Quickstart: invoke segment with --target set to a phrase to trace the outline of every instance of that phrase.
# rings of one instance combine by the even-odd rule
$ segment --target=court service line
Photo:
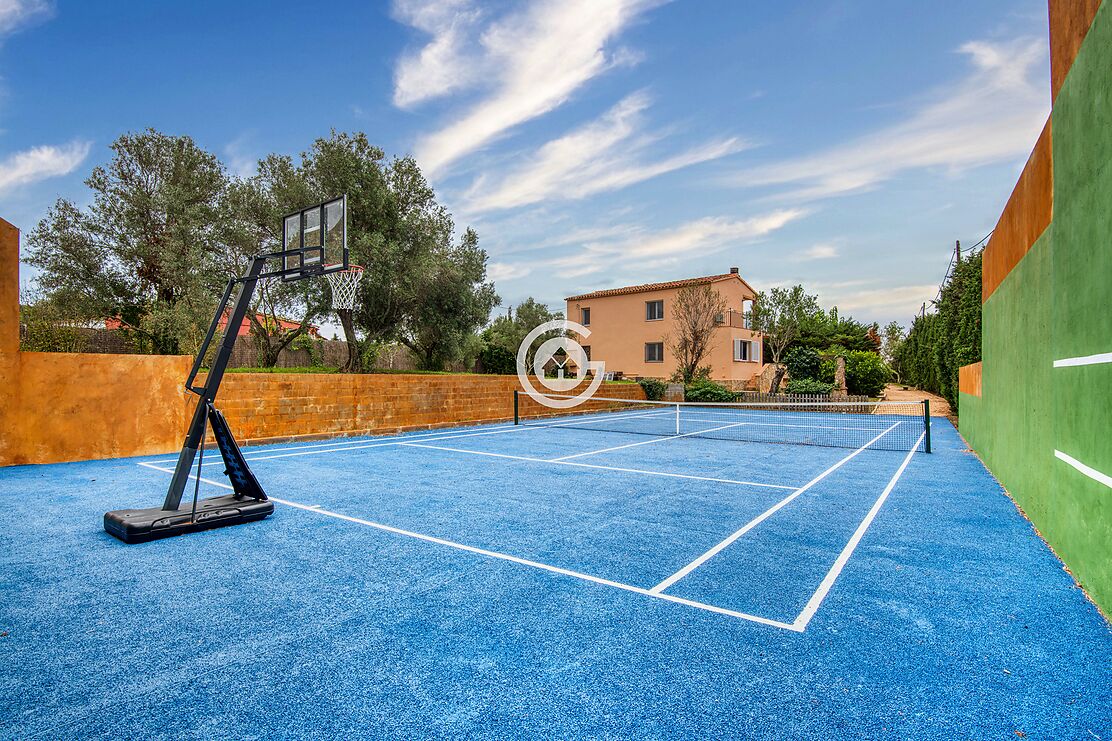
[[[1112,489],[1112,477],[1085,464],[1063,452],[1056,449],[1054,452],[1055,457],[1063,461],[1084,475]]]
[[[817,611],[856,548],[907,467],[925,436],[925,432],[920,435],[916,444],[907,455],[883,491],[851,537],[800,614],[793,623],[800,631],[804,630]]]
[[[1057,368],[1064,367],[1072,367],[1097,364],[1112,363],[1112,352],[1061,359],[1053,361],[1053,367]]]
[[[659,593],[675,584],[762,522],[794,500],[898,426],[902,422],[897,422],[878,435],[837,462],[788,496],[759,515],[691,562],[652,588],[652,593]]]
[[[460,543],[334,512],[317,505],[305,505],[287,500],[271,497],[270,500],[287,506],[395,534],[495,559],[506,561],[653,598],[687,606],[714,613],[795,632],[803,632],[793,624],[727,609],[710,604],[664,594],[656,594],[647,589],[523,558]],[[228,489],[234,489],[229,484],[200,477],[201,482]],[[172,475],[172,470],[146,463],[140,465]],[[197,475],[190,475],[193,480]]]
[[[740,426],[747,424],[743,422],[701,430],[698,430],[681,434],[669,435],[656,438],[603,449],[583,452],[550,460],[553,462],[561,462],[570,460],[576,458],[588,456],[644,445],[657,443],[701,434],[705,434]]]
[[[682,474],[584,463],[576,461],[568,461],[536,458],[483,451],[477,451],[430,445],[422,443],[403,443],[408,447],[423,448],[433,450],[500,458],[528,462],[578,467],[637,474],[749,486],[790,490],[794,490],[798,487],[792,486]]]

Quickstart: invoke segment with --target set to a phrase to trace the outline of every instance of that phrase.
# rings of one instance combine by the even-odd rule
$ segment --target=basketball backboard
[[[347,209],[346,195],[301,210],[284,217],[282,223],[283,280],[296,280],[306,277],[347,269],[349,265],[349,255],[347,241]]]

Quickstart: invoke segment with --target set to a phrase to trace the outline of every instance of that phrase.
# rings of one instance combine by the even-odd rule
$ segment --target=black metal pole
[[[513,395],[514,417],[514,424],[518,425],[520,421],[519,410],[519,391],[515,389]]]
[[[925,452],[929,454],[932,452],[931,447],[931,428],[930,405],[929,399],[923,399],[924,409],[925,441]]]
[[[246,276],[240,279],[233,310],[228,318],[221,344],[207,376],[204,388],[199,390],[199,399],[167,492],[162,509],[166,511],[176,511],[179,507],[198,448],[207,430],[208,404],[214,400],[234,347],[240,327],[248,309],[260,274],[266,262],[266,256],[255,256]],[[194,364],[195,369],[200,367],[206,347],[206,343]],[[214,317],[213,326],[217,325],[222,315],[222,306]],[[210,327],[209,338],[214,330]]]

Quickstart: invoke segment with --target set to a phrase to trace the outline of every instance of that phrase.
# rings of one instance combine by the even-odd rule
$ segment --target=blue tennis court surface
[[[0,737],[189,737],[220,738],[421,736],[541,737],[970,738],[1112,739],[1112,635],[1107,624],[947,421],[933,420],[933,453],[879,449],[867,439],[842,448],[620,433],[598,429],[499,425],[245,449],[252,468],[278,508],[266,521],[127,547],[101,530],[104,511],[160,503],[174,456],[0,469],[2,547],[0,586]],[[209,451],[199,493],[211,497],[227,490],[218,456]]]

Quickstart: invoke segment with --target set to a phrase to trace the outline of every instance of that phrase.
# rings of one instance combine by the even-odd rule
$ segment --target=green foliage
[[[336,373],[339,369],[335,367],[319,366],[296,366],[294,367],[257,367],[231,368],[227,369],[227,373],[262,373],[281,374],[286,373],[299,374],[311,374]]]
[[[903,327],[897,321],[892,321],[883,328],[882,336],[881,356],[893,371],[898,381],[902,377],[902,371],[899,365],[900,349],[906,338]]]
[[[641,379],[639,383],[643,390],[647,399],[652,400],[663,400],[668,384],[660,379],[649,379]]]
[[[829,394],[833,388],[833,383],[827,383],[811,378],[793,379],[787,384],[786,391],[789,394],[796,394],[819,395]]]
[[[306,333],[298,336],[290,342],[290,348],[294,350],[306,350],[308,353],[311,367],[319,367],[323,365],[323,353],[320,345],[320,341]]]
[[[754,302],[749,318],[750,328],[765,335],[765,342],[772,362],[778,364],[784,351],[799,338],[806,327],[810,326],[814,317],[823,313],[818,304],[817,297],[806,293],[801,285],[796,285],[790,288],[773,287],[769,292],[761,292]]]
[[[30,300],[20,308],[20,321],[21,327],[20,350],[32,352],[82,352],[86,345],[86,339],[74,323],[72,316],[68,316],[66,311],[55,302],[39,298],[35,300]]]
[[[512,375],[516,373],[516,358],[514,354],[500,345],[485,344],[479,354],[479,360],[484,373],[504,375]]]
[[[107,166],[95,168],[85,183],[92,192],[91,205],[83,210],[60,198],[28,237],[28,262],[40,269],[39,284],[47,296],[74,314],[93,319],[119,317],[126,321],[142,347],[164,355],[196,351],[211,318],[212,306],[225,281],[220,229],[227,178],[220,162],[187,137],[176,137],[149,130],[136,134],[123,134],[111,146],[114,155]]]
[[[833,307],[828,313],[820,309],[809,315],[803,324],[794,345],[810,347],[820,351],[825,351],[834,346],[844,347],[849,350],[876,351],[880,350],[880,339],[876,325],[866,325],[850,317],[842,317],[837,307]]]
[[[892,373],[878,353],[865,351],[849,351],[844,354],[846,359],[846,383],[848,393],[854,395],[863,395],[873,397],[879,396],[885,386],[891,379]]]
[[[724,386],[709,380],[700,380],[685,386],[685,400],[690,401],[715,402],[727,402],[736,401],[737,394]]]
[[[499,347],[511,355],[511,368],[508,373],[516,373],[516,356],[520,346],[528,333],[538,326],[546,322],[563,318],[563,312],[551,312],[548,308],[531,297],[528,298],[515,308],[508,308],[506,314],[499,316],[482,332],[481,337],[487,347]],[[540,335],[532,344],[527,353],[527,364],[531,367],[535,352],[543,342],[560,334],[557,330]]]
[[[958,371],[962,366],[978,362],[981,358],[981,269],[982,255],[978,253],[957,263],[947,283],[943,286],[936,312],[915,319],[906,339],[896,350],[895,357],[903,382],[944,396],[956,412],[958,401]]]
[[[789,375],[792,381],[819,378],[821,361],[818,351],[810,347],[798,345],[793,347],[785,354],[784,362],[787,367]]]

